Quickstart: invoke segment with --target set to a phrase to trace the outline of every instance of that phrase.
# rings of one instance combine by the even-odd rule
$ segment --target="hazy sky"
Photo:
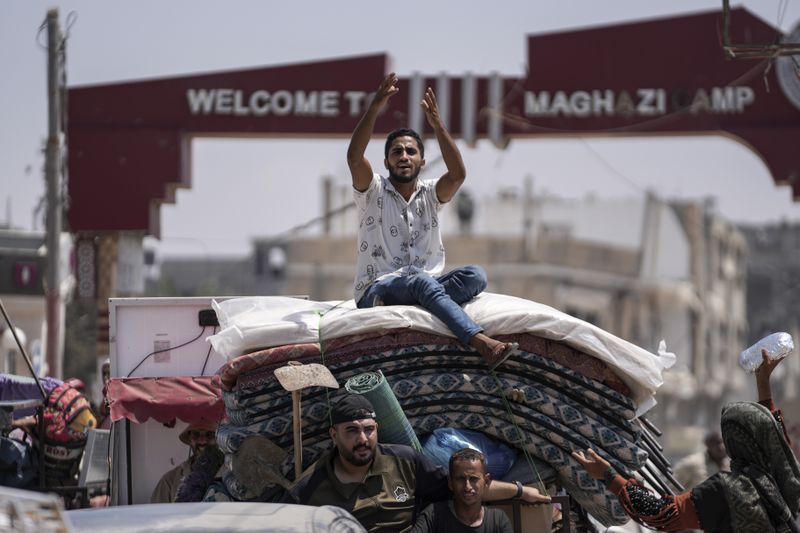
[[[43,213],[34,219],[34,210],[44,193],[42,141],[46,134],[46,53],[36,35],[49,7],[58,6],[63,25],[71,11],[77,14],[68,43],[68,85],[80,85],[262,66],[386,52],[399,75],[473,72],[482,76],[494,71],[520,77],[526,65],[526,34],[718,9],[723,0],[658,2],[635,0],[553,2],[540,0],[478,2],[410,1],[397,3],[366,1],[327,2],[209,1],[68,1],[2,0],[0,7],[0,220],[27,229],[43,229]],[[480,142],[476,149],[462,148],[469,174],[466,187],[485,196],[500,187],[521,187],[523,176],[532,174],[536,192],[574,198],[590,194],[600,197],[639,196],[648,187],[665,197],[715,197],[718,212],[732,221],[758,222],[800,219],[800,204],[792,203],[789,188],[777,188],[760,159],[738,143],[723,138],[660,138],[656,139],[514,140],[504,152]],[[193,141],[193,188],[177,192],[177,204],[161,207],[162,240],[152,242],[162,255],[246,254],[252,237],[276,234],[321,214],[321,175],[332,175],[343,189],[350,183],[344,159],[347,140],[305,141],[205,139]],[[752,0],[743,4],[766,21],[787,31],[800,21],[800,7],[796,1]],[[380,167],[381,143],[373,140],[367,155]],[[437,152],[429,148],[429,161]]]

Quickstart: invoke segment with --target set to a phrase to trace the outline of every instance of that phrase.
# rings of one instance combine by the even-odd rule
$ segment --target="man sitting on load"
[[[472,265],[455,269],[443,275],[445,256],[438,218],[439,209],[454,197],[466,177],[466,169],[458,149],[442,120],[433,90],[428,88],[420,104],[428,122],[436,136],[447,171],[437,180],[421,180],[417,178],[425,162],[423,141],[417,132],[405,128],[392,131],[386,139],[384,165],[388,172],[388,179],[374,172],[365,154],[378,115],[390,98],[398,92],[396,75],[392,73],[383,80],[366,112],[354,130],[347,153],[347,162],[351,173],[355,202],[359,210],[357,269],[354,285],[354,300],[359,308],[369,308],[378,305],[419,305],[441,320],[461,342],[475,348],[492,370],[503,363],[518,346],[514,343],[505,343],[487,336],[481,327],[468,316],[461,306],[483,291],[487,285],[486,273],[480,266]]]

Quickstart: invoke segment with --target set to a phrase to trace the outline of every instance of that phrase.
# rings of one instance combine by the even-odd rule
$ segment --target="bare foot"
[[[493,370],[508,358],[512,351],[519,346],[515,343],[506,343],[493,339],[482,333],[478,333],[470,339],[469,345],[477,350],[492,370]]]
[[[483,333],[478,333],[470,339],[469,345],[477,350],[479,354],[485,358],[489,358],[494,356],[504,348],[504,343],[491,338]]]

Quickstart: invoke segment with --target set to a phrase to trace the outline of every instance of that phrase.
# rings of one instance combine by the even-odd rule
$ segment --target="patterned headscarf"
[[[797,530],[793,523],[800,510],[800,467],[786,441],[781,427],[769,410],[760,404],[749,402],[734,402],[723,407],[721,426],[723,438],[727,452],[731,459],[731,472],[722,474],[725,495],[731,514],[732,530],[743,533],[762,533],[771,531],[786,532]]]

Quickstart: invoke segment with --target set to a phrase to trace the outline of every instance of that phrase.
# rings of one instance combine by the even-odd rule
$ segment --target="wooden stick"
[[[293,415],[294,445],[295,479],[298,480],[302,471],[302,440],[301,417],[301,407],[300,403],[301,397],[301,390],[292,391]]]

